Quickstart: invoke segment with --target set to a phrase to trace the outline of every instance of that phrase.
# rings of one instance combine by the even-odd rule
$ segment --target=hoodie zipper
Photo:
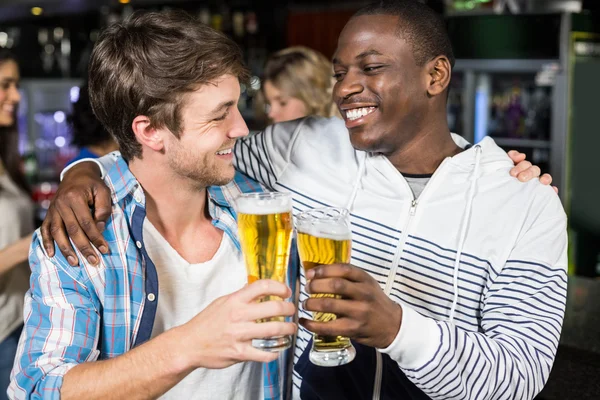
[[[430,179],[421,193],[419,199],[415,199],[411,188],[407,181],[403,178],[406,187],[411,195],[411,203],[405,224],[404,224],[398,247],[394,256],[384,291],[384,293],[389,297],[398,269],[400,260],[404,252],[404,248],[411,228],[413,218],[415,214],[420,200],[422,200],[430,187],[433,186],[434,179],[441,174],[440,173],[450,157],[448,157],[443,160]],[[376,373],[374,387],[373,400],[379,400],[380,396],[382,376],[382,356],[376,349]]]
[[[433,185],[440,173],[443,169],[450,157],[446,157],[436,170],[423,190],[419,198],[420,199],[415,199],[412,191],[407,181],[403,178],[403,180],[411,196],[411,203],[405,224],[404,224],[401,236],[390,270],[384,291],[389,296],[393,285],[399,264],[399,262],[404,252],[404,248],[409,234],[413,218],[416,213],[419,201],[423,199]]]

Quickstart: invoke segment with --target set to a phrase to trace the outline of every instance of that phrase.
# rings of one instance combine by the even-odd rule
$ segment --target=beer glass
[[[348,210],[341,208],[333,208],[329,207],[314,209],[301,213],[296,220],[298,251],[303,268],[307,271],[321,264],[349,263],[351,254],[351,233]],[[326,367],[343,365],[349,363],[355,358],[356,352],[349,338],[341,336],[321,336],[314,333],[313,340],[313,345],[309,354],[309,359],[313,364]],[[335,320],[337,316],[331,313],[313,312],[314,321],[325,322]],[[329,297],[342,298],[338,295],[328,294],[312,294],[311,297],[318,298]]]
[[[249,284],[260,279],[271,279],[279,282],[286,283],[286,274],[288,265],[293,228],[292,217],[292,201],[289,193],[267,193],[250,193],[240,195],[235,202],[238,220],[238,231],[242,250],[246,266]],[[291,339],[289,335],[279,337],[265,338],[257,338],[252,341],[253,347],[268,351],[281,351],[290,347]],[[285,317],[273,317],[257,321],[257,323],[272,321],[283,321]],[[258,301],[283,300],[276,296],[266,296]]]

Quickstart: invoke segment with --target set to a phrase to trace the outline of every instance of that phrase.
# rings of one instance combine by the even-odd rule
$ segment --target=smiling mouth
[[[216,152],[216,155],[228,155],[232,153],[232,148],[228,148],[230,149],[221,150]]]
[[[7,113],[13,113],[15,110],[15,106],[11,104],[12,105],[4,105],[1,107],[2,111],[6,112]]]
[[[357,108],[345,110],[345,115],[346,119],[350,121],[354,121],[359,119],[365,116],[370,114],[375,111],[377,107],[360,107],[362,108]]]

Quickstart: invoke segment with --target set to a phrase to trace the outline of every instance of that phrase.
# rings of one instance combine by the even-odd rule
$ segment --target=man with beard
[[[11,398],[77,399],[124,398],[208,399],[227,398],[269,399],[281,397],[277,376],[270,376],[268,362],[277,362],[278,354],[252,348],[252,339],[294,334],[297,326],[291,322],[255,323],[260,319],[295,314],[293,303],[280,301],[256,302],[267,294],[287,299],[292,291],[284,284],[267,279],[248,284],[230,200],[239,192],[253,190],[250,182],[235,176],[231,152],[236,140],[249,134],[237,106],[242,82],[248,77],[240,51],[233,41],[184,14],[166,13],[136,14],[123,23],[108,27],[96,44],[90,62],[89,78],[91,105],[99,119],[118,142],[122,155],[105,178],[111,193],[111,211],[105,227],[108,254],[74,268],[62,254],[51,258],[44,252],[38,231],[34,236],[30,258],[32,272],[30,289],[25,298],[25,324],[8,393]]]

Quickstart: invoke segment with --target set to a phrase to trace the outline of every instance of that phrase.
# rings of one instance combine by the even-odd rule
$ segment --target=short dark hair
[[[186,13],[179,11],[163,12],[137,12],[122,23],[111,25],[103,31],[93,50],[89,66],[89,85],[91,105],[97,117],[117,141],[124,159],[141,157],[142,148],[132,132],[131,125],[134,118],[139,115],[146,115],[150,120],[151,126],[156,128],[167,127],[177,138],[181,132],[181,108],[183,104],[183,95],[197,89],[199,85],[208,84],[226,73],[235,76],[242,82],[248,82],[248,72],[244,65],[241,51],[236,43],[223,34],[201,23]]]
[[[109,142],[112,138],[109,132],[103,127],[101,123],[94,114],[90,103],[88,86],[85,84],[80,87],[78,100],[72,104],[72,113],[66,118],[72,134],[72,140],[71,144],[80,148],[96,145],[100,145]]]
[[[442,16],[426,5],[416,0],[382,0],[365,6],[355,13],[353,17],[365,15],[387,15],[399,17],[396,33],[412,47],[414,57],[418,66],[422,66],[436,57],[443,55],[448,58],[453,68],[455,60],[451,43],[446,29],[446,25]]]

